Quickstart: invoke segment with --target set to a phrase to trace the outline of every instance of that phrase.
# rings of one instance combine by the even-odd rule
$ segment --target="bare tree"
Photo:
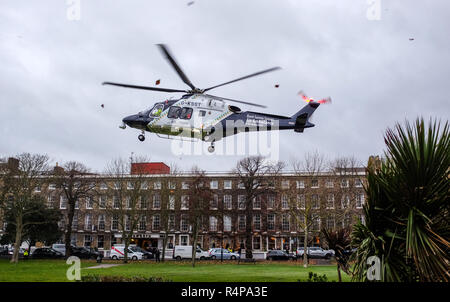
[[[64,197],[67,201],[67,210],[66,214],[67,222],[65,225],[64,238],[66,254],[65,253],[66,258],[70,257],[72,251],[71,248],[71,240],[73,224],[73,220],[76,206],[83,198],[91,197],[96,186],[89,169],[84,164],[74,161],[66,162],[62,167],[55,167],[53,174],[52,180],[57,188],[61,190]]]
[[[146,198],[148,201],[149,191],[147,188],[146,172],[144,167],[136,165],[133,170],[133,174],[130,174],[132,164],[135,163],[145,162],[145,159],[137,157],[126,160],[120,158],[111,161],[108,165],[106,170],[107,178],[112,182],[109,190],[109,194],[112,198],[111,202],[107,203],[103,205],[109,215],[117,224],[117,229],[122,231],[122,240],[124,244],[124,263],[128,263],[128,249],[134,232],[137,228],[139,223],[148,211],[145,209],[141,208],[141,198]]]
[[[198,234],[200,230],[204,229],[208,227],[210,211],[210,201],[213,197],[213,193],[207,184],[207,177],[205,176],[205,172],[193,166],[192,171],[192,177],[188,183],[189,184],[188,201],[188,219],[191,229],[193,239],[192,250],[192,266],[195,267]]]
[[[326,163],[324,156],[315,151],[316,152],[305,153],[303,160],[295,159],[291,160],[291,166],[296,177],[303,177],[303,180],[299,180],[303,184],[299,186],[291,186],[289,192],[290,192],[289,201],[289,209],[296,222],[298,229],[303,230],[304,236],[303,247],[304,245],[303,261],[304,267],[308,267],[308,259],[307,250],[310,230],[311,230],[315,221],[320,217],[317,209],[317,203],[320,203],[319,195],[315,194],[312,182],[318,181],[317,177],[325,170]]]
[[[2,180],[0,183],[0,205],[4,212],[9,211],[14,217],[13,222],[15,226],[15,236],[14,251],[11,260],[12,263],[18,263],[19,253],[19,249],[22,242],[22,237],[24,229],[27,225],[39,223],[29,220],[24,222],[24,216],[31,216],[36,209],[36,207],[29,206],[34,202],[41,200],[35,193],[36,189],[40,187],[46,178],[45,176],[48,170],[49,157],[46,155],[24,153],[17,156],[18,164],[18,168],[5,167],[2,172]]]
[[[261,195],[266,194],[271,194],[275,193],[275,180],[284,167],[284,163],[280,162],[273,163],[266,161],[265,157],[259,156],[245,158],[239,161],[233,172],[238,176],[238,180],[245,192],[245,205],[246,227],[246,238],[245,247],[246,259],[253,259],[252,246],[252,226],[253,214],[252,207],[253,201]]]
[[[363,194],[363,190],[362,186],[363,182],[363,177],[359,177],[360,170],[365,170],[362,168],[362,164],[355,156],[342,156],[331,160],[328,164],[329,171],[333,176],[337,185],[334,191],[340,204],[336,208],[336,219],[343,222],[339,227],[342,228],[350,227],[353,215],[356,215],[356,204],[353,202]],[[360,181],[359,189],[356,184],[350,182]]]

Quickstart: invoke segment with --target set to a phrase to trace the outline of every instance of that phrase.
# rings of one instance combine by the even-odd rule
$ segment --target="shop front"
[[[146,250],[151,250],[155,248],[162,249],[163,247],[164,235],[162,234],[135,234],[131,240],[131,244],[135,244]],[[173,249],[175,241],[175,235],[167,235],[166,248],[167,249]]]
[[[162,239],[159,234],[135,234],[131,240],[130,244],[135,244],[145,250],[151,250],[154,248],[159,248],[161,244],[162,247]]]

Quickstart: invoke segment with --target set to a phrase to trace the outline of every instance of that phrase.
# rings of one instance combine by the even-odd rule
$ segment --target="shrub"
[[[167,280],[160,277],[146,276],[118,276],[110,275],[112,276],[104,275],[88,275],[86,276],[82,276],[81,278],[81,282],[172,282],[171,280]]]
[[[317,275],[317,273],[309,272],[308,275],[308,279],[303,282],[328,282],[328,278],[327,278],[326,274],[321,275]],[[302,280],[299,280],[297,281],[302,282]]]
[[[355,254],[354,279],[360,281],[367,281],[367,259],[371,256],[377,256],[381,263],[380,281],[393,282],[450,282],[449,234],[450,190],[449,172],[450,162],[450,128],[447,121],[442,128],[439,122],[431,120],[427,125],[421,117],[413,124],[406,122],[405,127],[397,123],[394,129],[388,129],[385,136],[387,150],[382,161],[376,160],[369,163],[367,178],[368,186],[366,187],[367,201],[364,207],[365,223],[359,222],[354,226],[352,236],[352,245],[358,247]]]

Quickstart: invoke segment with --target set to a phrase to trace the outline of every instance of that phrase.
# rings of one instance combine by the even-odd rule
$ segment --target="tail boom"
[[[294,131],[302,133],[306,127],[307,128],[314,127],[315,125],[314,124],[309,122],[309,120],[314,112],[320,105],[319,103],[315,102],[309,102],[308,104],[295,114],[291,117],[291,122],[295,123],[294,124]]]

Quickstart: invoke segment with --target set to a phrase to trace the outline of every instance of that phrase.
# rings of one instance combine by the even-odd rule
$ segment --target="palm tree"
[[[328,246],[328,248],[334,250],[335,254],[335,258],[337,263],[337,270],[338,274],[339,282],[342,282],[341,274],[341,270],[350,275],[349,256],[346,252],[350,247],[351,240],[350,235],[351,232],[349,228],[341,228],[337,230],[331,230],[324,228],[322,232],[325,241]]]
[[[356,280],[365,280],[367,257],[376,255],[381,259],[382,269],[382,281],[450,281],[449,268],[449,239],[450,235],[449,222],[450,188],[449,176],[450,158],[450,139],[448,122],[441,128],[440,122],[430,121],[427,126],[422,119],[417,119],[413,126],[408,121],[403,128],[399,123],[392,129],[388,129],[385,136],[386,145],[385,158],[378,167],[368,168],[367,203],[364,208],[365,216],[365,224],[359,223],[354,227],[352,235],[354,244],[358,246],[354,271]]]

